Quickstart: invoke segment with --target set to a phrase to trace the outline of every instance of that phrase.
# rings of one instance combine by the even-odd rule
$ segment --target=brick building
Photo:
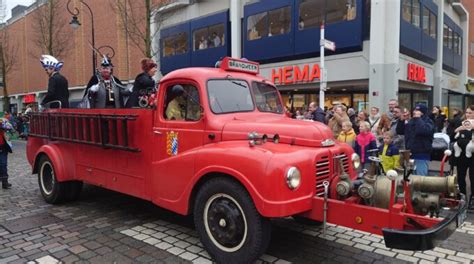
[[[23,11],[9,19],[5,25],[9,33],[9,42],[17,47],[16,62],[12,71],[7,76],[8,92],[10,99],[12,112],[22,111],[28,103],[40,103],[46,92],[48,79],[39,61],[40,55],[45,53],[35,44],[34,40],[37,28],[33,25],[39,21],[36,14],[40,8],[46,8],[47,0],[38,0]],[[95,33],[95,46],[99,47],[107,45],[114,49],[115,55],[112,59],[114,66],[114,75],[123,81],[133,81],[136,75],[141,71],[139,62],[145,55],[127,38],[121,26],[121,18],[112,9],[118,0],[91,1],[84,0],[90,7],[93,13]],[[82,26],[75,30],[67,24],[61,34],[66,34],[69,40],[66,55],[57,59],[64,61],[64,66],[61,72],[69,80],[70,98],[71,102],[79,101],[82,97],[84,88],[92,74],[92,51],[90,44],[92,35],[90,14],[86,7],[77,0],[70,0],[70,10],[79,9],[78,18]],[[72,16],[67,10],[67,0],[58,0],[60,5],[58,16],[60,21],[67,23],[71,22]],[[134,6],[134,14],[145,13],[144,4]],[[110,49],[101,49],[105,52],[110,53]],[[0,92],[0,97],[3,97],[3,88]],[[100,64],[100,58],[97,58],[97,63]],[[143,20],[145,24],[145,14]]]

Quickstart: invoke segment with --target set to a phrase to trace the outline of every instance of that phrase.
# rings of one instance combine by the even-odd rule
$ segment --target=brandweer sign
[[[257,73],[259,72],[259,68],[258,65],[253,64],[240,61],[233,60],[229,60],[228,68],[231,69],[235,70],[244,71],[250,72]]]
[[[412,81],[424,83],[426,82],[426,72],[424,67],[413,63],[408,63],[408,67],[407,68],[408,70],[407,75],[407,79]]]
[[[293,65],[295,66],[288,66],[272,69],[272,82],[278,85],[286,85],[298,83],[308,83],[313,82],[320,79],[320,68],[318,64],[308,65],[310,64],[306,64],[301,66]]]

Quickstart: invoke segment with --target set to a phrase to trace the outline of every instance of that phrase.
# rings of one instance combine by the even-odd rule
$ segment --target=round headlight
[[[300,185],[301,181],[301,174],[299,170],[295,167],[290,167],[292,168],[289,168],[286,174],[286,182],[288,186],[291,190],[295,189]]]
[[[353,166],[355,169],[359,169],[359,168],[361,164],[360,158],[358,154],[357,153],[353,153],[351,157],[352,162]]]

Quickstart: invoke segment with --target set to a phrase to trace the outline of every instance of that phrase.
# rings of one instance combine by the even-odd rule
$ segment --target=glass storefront
[[[356,94],[325,94],[325,107],[330,108],[334,104],[343,104],[349,107],[353,107],[356,111],[367,110],[368,108],[368,103],[367,99],[368,95],[363,93]],[[319,94],[291,93],[286,93],[282,92],[282,96],[283,102],[289,110],[293,106],[294,111],[299,110],[306,110],[307,106],[313,101],[319,104]]]

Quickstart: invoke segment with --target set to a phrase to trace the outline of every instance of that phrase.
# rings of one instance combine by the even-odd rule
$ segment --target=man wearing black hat
[[[126,96],[130,93],[123,85],[119,79],[112,75],[113,71],[113,65],[110,59],[104,56],[100,67],[97,71],[96,75],[92,76],[87,86],[84,96],[88,96],[90,108],[124,108],[124,96]]]
[[[434,131],[434,124],[427,114],[428,110],[426,105],[422,104],[418,104],[413,111],[413,117],[408,123],[405,128],[405,137],[406,149],[411,151],[412,157],[415,161],[416,168],[414,173],[417,175],[427,176],[429,164],[431,157],[432,146]]]

